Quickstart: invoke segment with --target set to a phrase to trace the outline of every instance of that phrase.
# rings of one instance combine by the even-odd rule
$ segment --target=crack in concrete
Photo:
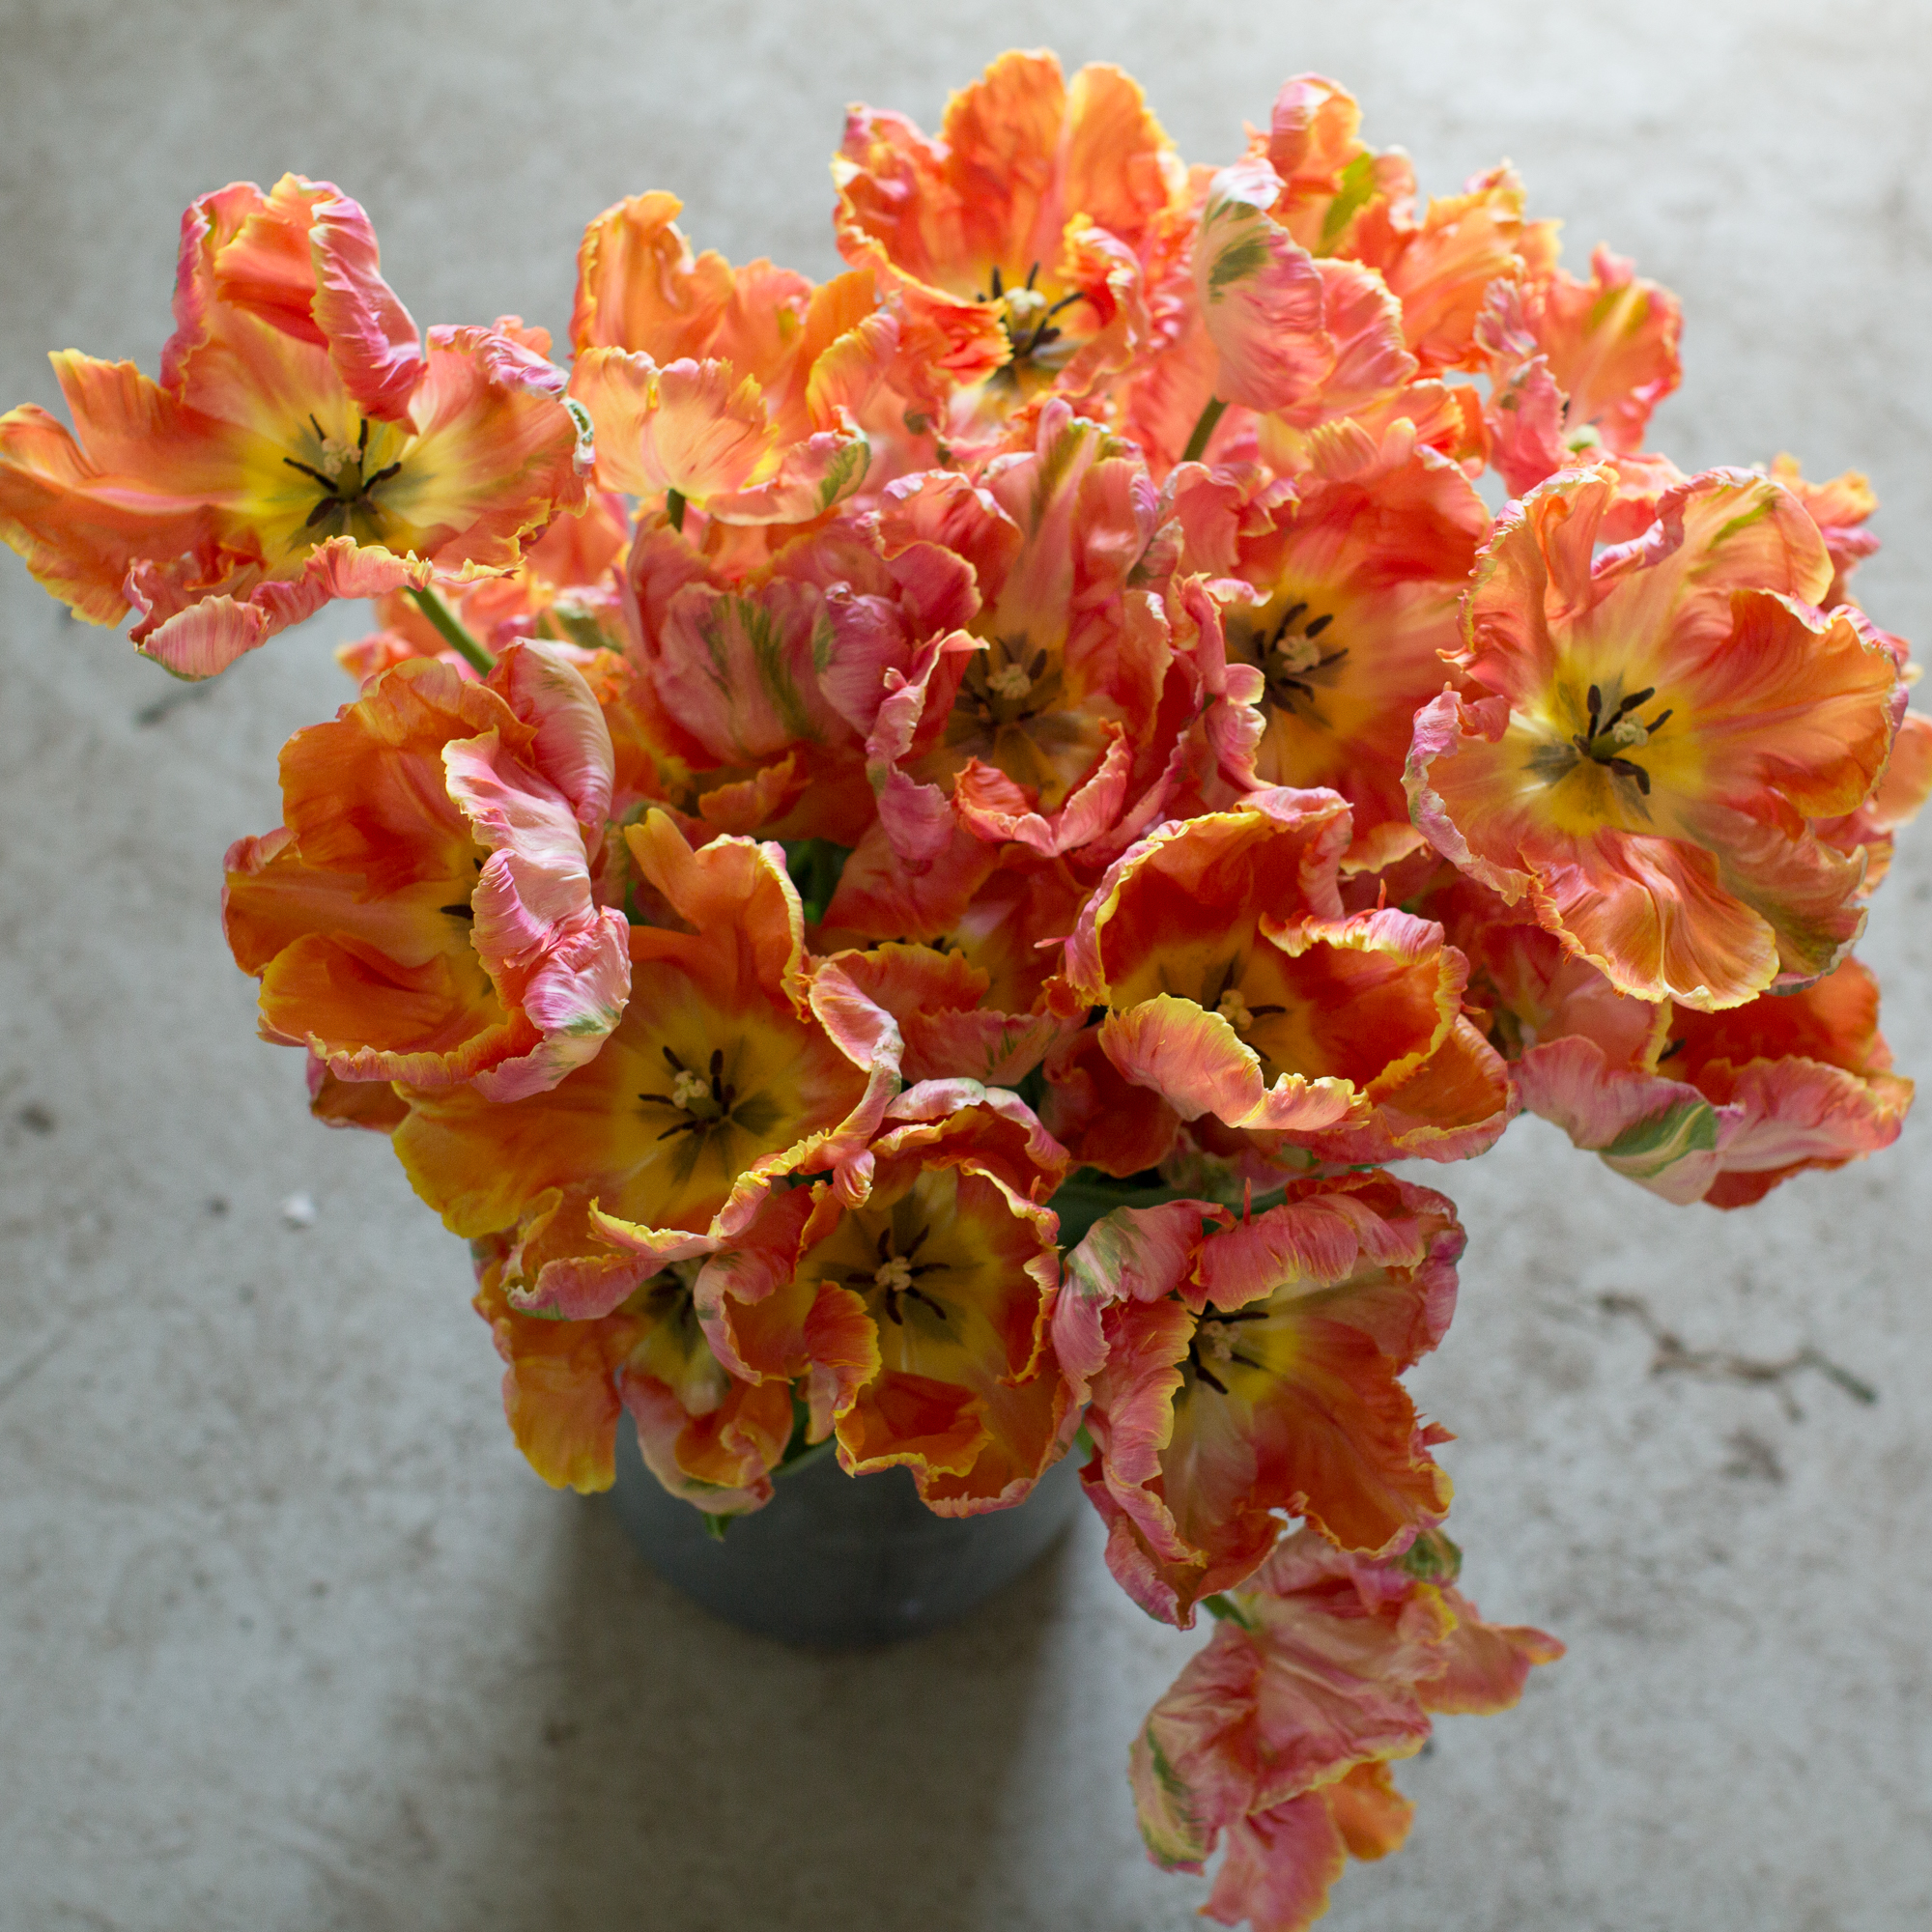
[[[1692,1349],[1658,1320],[1644,1300],[1635,1294],[1612,1292],[1600,1294],[1596,1303],[1605,1315],[1634,1319],[1654,1341],[1651,1374],[1684,1373],[1714,1380],[1728,1379],[1775,1388],[1791,1421],[1802,1420],[1803,1411],[1789,1386],[1792,1378],[1808,1369],[1819,1373],[1858,1402],[1869,1406],[1878,1403],[1879,1391],[1808,1343],[1781,1361],[1754,1358],[1717,1349]]]

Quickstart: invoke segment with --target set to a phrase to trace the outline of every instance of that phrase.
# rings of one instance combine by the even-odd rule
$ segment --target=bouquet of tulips
[[[827,283],[690,248],[662,191],[607,210],[583,237],[566,369],[519,319],[417,333],[355,201],[302,177],[213,192],[187,210],[159,380],[69,351],[53,358],[74,428],[31,406],[0,418],[0,530],[47,589],[184,678],[211,676],[335,597],[374,597],[381,628],[341,654],[360,696],[282,751],[283,824],[227,854],[226,932],[270,1039],[305,1049],[313,1113],[389,1137],[415,1191],[470,1243],[516,1442],[552,1485],[606,1489],[624,1409],[657,1478],[714,1519],[761,1508],[788,1462],[827,1441],[854,1477],[903,1464],[942,1516],[1009,1508],[1077,1444],[1115,1577],[1151,1616],[1215,1628],[1133,1747],[1132,1780],[1152,1857],[1192,1872],[1225,1840],[1207,1914],[1274,1932],[1307,1925],[1345,1863],[1399,1845],[1410,1811],[1389,1776],[1441,1711],[1498,1711],[1560,1646],[1535,1630],[1489,1625],[1457,1590],[1447,1480],[1401,1378],[1450,1325],[1463,1234],[1445,1195],[1388,1169],[1481,1154],[1523,1106],[1667,1200],[1733,1208],[1893,1140],[1911,1096],[1878,1035],[1875,980],[1851,954],[1899,826],[1932,788],[1932,722],[1906,709],[1909,655],[1849,594],[1874,498],[1860,475],[1809,482],[1791,460],[1688,475],[1643,441],[1650,412],[1679,382],[1677,301],[1604,248],[1578,279],[1508,166],[1420,205],[1407,157],[1360,139],[1356,102],[1330,80],[1293,78],[1230,165],[1188,166],[1121,71],[1014,52],[952,99],[937,138],[895,113],[853,108],[833,166],[843,273]]]

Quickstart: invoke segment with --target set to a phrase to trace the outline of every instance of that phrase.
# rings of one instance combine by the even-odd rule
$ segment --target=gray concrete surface
[[[1122,1773],[1132,1727],[1192,1645],[1144,1620],[1103,1575],[1094,1524],[969,1627],[892,1654],[825,1662],[715,1626],[646,1575],[599,1505],[545,1491],[508,1442],[462,1252],[412,1201],[384,1145],[308,1122],[295,1057],[260,1045],[214,921],[224,843],[275,822],[274,746],[344,696],[327,646],[356,620],[339,611],[184,698],[110,635],[70,625],[8,557],[0,589],[0,1928],[656,1932],[1117,1932],[1183,1926],[1206,1889],[1141,1861]],[[1862,463],[1884,496],[1885,552],[1859,582],[1886,624],[1932,642],[1926,314],[1932,307],[1932,16],[1920,5],[1731,0],[1353,7],[1143,4],[559,6],[6,0],[0,7],[0,398],[53,400],[44,348],[154,359],[165,330],[176,217],[195,192],[292,167],[337,180],[373,210],[390,276],[421,322],[565,317],[581,224],[622,191],[672,186],[700,243],[831,269],[825,157],[855,95],[935,120],[946,91],[1011,42],[1127,64],[1190,155],[1228,156],[1290,71],[1327,70],[1365,99],[1371,138],[1406,144],[1435,189],[1506,154],[1569,227],[1573,264],[1607,238],[1686,298],[1688,384],[1659,432],[1687,465],[1799,452],[1816,473]],[[1907,1932],[1932,1921],[1932,1321],[1924,1255],[1932,1138],[1925,1122],[1862,1170],[1801,1179],[1745,1216],[1665,1208],[1527,1122],[1451,1184],[1473,1230],[1461,1314],[1422,1390],[1449,1426],[1470,1587],[1489,1612],[1555,1629],[1572,1646],[1511,1719],[1450,1721],[1400,1779],[1421,1809],[1408,1852],[1346,1878],[1329,1921],[1338,1931]],[[1932,836],[1908,843],[1869,939],[1903,1069],[1932,1075]],[[1809,1343],[1881,1390],[1867,1408],[1814,1374],[1778,1387],[1652,1372],[1653,1341],[1597,1297],[1635,1293],[1689,1345],[1771,1360]],[[299,1232],[279,1211],[299,1191],[320,1210]]]

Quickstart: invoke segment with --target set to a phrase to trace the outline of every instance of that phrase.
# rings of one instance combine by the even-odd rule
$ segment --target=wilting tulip
[[[1562,1657],[1563,1645],[1534,1628],[1490,1625],[1455,1587],[1461,1555],[1445,1537],[1425,1531],[1399,1556],[1371,1560],[1337,1552],[1306,1529],[1286,1541],[1245,1589],[1216,1605],[1221,1616],[1209,1643],[1156,1704],[1132,1750],[1130,1771],[1149,1857],[1164,1868],[1200,1873],[1225,1833],[1228,1848],[1203,1914],[1224,1925],[1247,1922],[1258,1932],[1300,1932],[1321,1915],[1349,1858],[1375,1860],[1402,1846],[1414,1806],[1395,1790],[1387,1767],[1421,1750],[1432,1733],[1431,1714],[1492,1714],[1517,1704],[1531,1667]]]

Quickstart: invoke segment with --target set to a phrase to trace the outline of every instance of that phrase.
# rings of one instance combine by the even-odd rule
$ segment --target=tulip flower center
[[[723,1048],[714,1049],[702,1070],[690,1065],[668,1044],[661,1051],[672,1078],[668,1093],[641,1092],[637,1097],[647,1106],[670,1110],[682,1116],[656,1135],[660,1142],[689,1135],[698,1147],[736,1128],[754,1135],[769,1125],[776,1110],[764,1094],[742,1095],[726,1075],[726,1054]]]
[[[904,1326],[904,1303],[915,1302],[944,1323],[950,1319],[944,1306],[919,1285],[919,1278],[945,1271],[945,1264],[916,1259],[930,1235],[930,1226],[922,1227],[900,1245],[894,1225],[889,1222],[878,1235],[874,1250],[876,1264],[869,1275],[862,1271],[850,1271],[838,1278],[870,1298],[879,1296],[887,1319],[895,1325]]]
[[[994,732],[1022,724],[1048,707],[1060,693],[1062,681],[1052,656],[1045,648],[1031,648],[1031,639],[1024,636],[991,639],[966,670],[955,704],[955,714],[980,729]]]
[[[1347,645],[1336,647],[1330,630],[1334,613],[1315,613],[1306,600],[1293,602],[1270,623],[1264,622],[1235,643],[1262,671],[1265,682],[1264,704],[1273,711],[1291,713],[1318,725],[1323,723],[1316,702],[1320,691],[1334,684],[1338,668],[1349,657]]]
[[[1053,319],[1085,298],[1076,290],[1054,299],[1036,287],[1040,264],[1034,262],[1023,285],[1008,288],[1000,266],[992,267],[987,290],[975,293],[975,302],[996,304],[1010,346],[1009,359],[995,377],[1016,384],[1022,376],[1064,360],[1070,345],[1056,350],[1054,345],[1062,343],[1065,332]]]
[[[628,1305],[638,1312],[647,1314],[657,1321],[695,1336],[699,1329],[695,1304],[695,1284],[699,1264],[696,1263],[680,1263],[671,1264],[648,1281]]]
[[[1667,706],[1646,723],[1637,717],[1638,709],[1656,696],[1654,685],[1621,697],[1615,709],[1605,714],[1601,688],[1593,683],[1587,690],[1585,728],[1570,737],[1576,755],[1564,762],[1565,773],[1585,758],[1605,768],[1614,777],[1634,783],[1642,796],[1648,797],[1652,783],[1648,770],[1625,754],[1645,746],[1673,714]],[[1559,755],[1566,748],[1556,748]]]
[[[963,676],[944,736],[949,751],[978,757],[1037,792],[1042,809],[1051,810],[1087,775],[1099,749],[1099,729],[1092,705],[1079,710],[1066,705],[1064,674],[1057,647],[1036,646],[1025,633],[988,639]]]
[[[284,455],[281,463],[312,480],[323,492],[307,515],[302,529],[325,537],[348,533],[369,540],[379,534],[382,510],[372,493],[398,473],[403,466],[399,460],[372,469],[370,451],[371,424],[362,417],[355,442],[327,436],[315,416],[310,414],[313,442],[303,440],[303,446],[314,451],[317,463]]]
[[[1225,1312],[1208,1303],[1190,1341],[1186,1364],[1196,1379],[1225,1396],[1229,1391],[1225,1376],[1235,1366],[1260,1370],[1265,1365],[1240,1350],[1240,1324],[1263,1321],[1268,1317],[1265,1307]]]
[[[1285,1014],[1286,1007],[1279,1003],[1250,1004],[1246,991],[1237,982],[1245,962],[1237,957],[1226,963],[1217,975],[1211,977],[1200,1004],[1228,1022],[1237,1034],[1245,1036],[1262,1021]],[[1217,991],[1214,981],[1216,978],[1219,982]]]

